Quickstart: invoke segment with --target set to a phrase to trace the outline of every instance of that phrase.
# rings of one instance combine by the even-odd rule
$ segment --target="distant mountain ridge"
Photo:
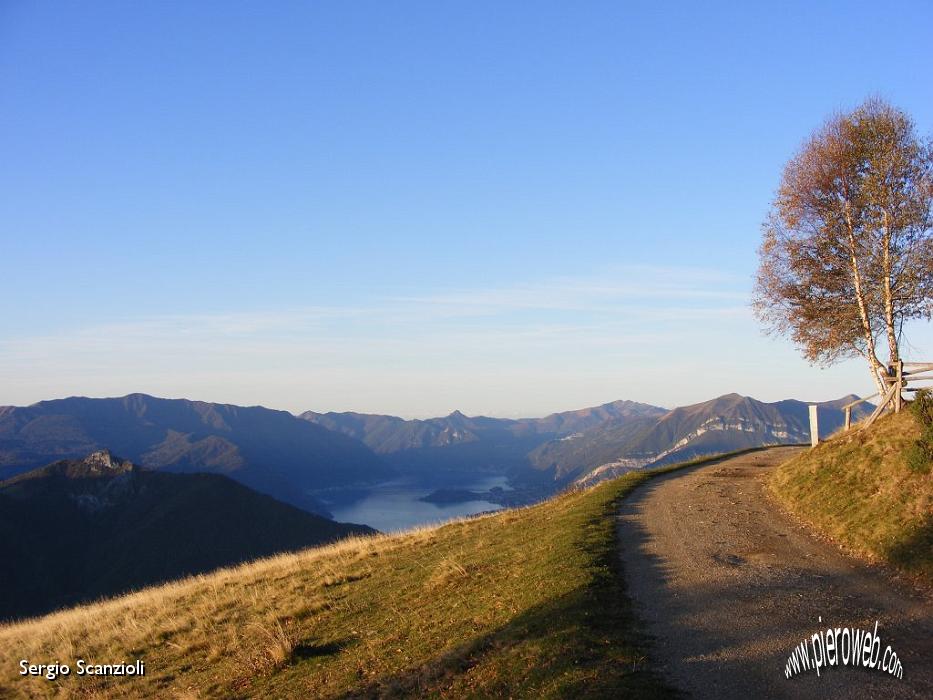
[[[77,458],[106,447],[145,467],[177,472],[200,472],[224,474],[251,488],[310,511],[325,514],[326,509],[306,493],[311,489],[372,482],[390,477],[393,471],[364,445],[352,438],[299,419],[285,411],[131,394],[125,397],[100,399],[79,397],[41,402],[25,407],[0,408],[0,480],[58,459]]]
[[[443,485],[446,479],[462,479],[469,474],[506,474],[515,485],[546,492],[554,487],[554,479],[533,465],[528,456],[533,450],[546,442],[600,425],[609,420],[628,421],[665,415],[666,409],[631,401],[621,400],[590,408],[551,414],[542,418],[504,419],[481,416],[469,417],[458,411],[439,418],[408,420],[393,416],[350,412],[321,414],[310,411],[300,414],[301,418],[360,440],[382,457],[400,474],[412,475]]]
[[[582,435],[583,446],[592,448],[589,453],[580,450],[581,445],[570,445],[565,450],[553,449],[545,456],[546,448],[535,455],[539,465],[552,464],[577,469],[576,478],[582,483],[591,483],[623,473],[631,469],[685,461],[699,456],[767,445],[804,443],[809,441],[809,404],[794,399],[767,403],[733,393],[704,402],[674,409],[654,423],[622,435],[622,439],[612,439],[612,424],[606,424]],[[853,394],[836,400],[817,403],[821,434],[826,436],[842,427],[844,423],[843,405],[859,398]],[[872,406],[863,403],[853,411],[853,420],[858,420],[870,413]]]
[[[620,400],[594,407],[551,414],[542,418],[516,419],[491,418],[483,416],[469,417],[457,410],[445,417],[407,420],[396,416],[350,412],[336,413],[303,412],[299,417],[322,426],[345,434],[361,441],[380,455],[406,450],[448,446],[459,443],[476,441],[492,433],[507,433],[517,438],[539,435],[561,436],[584,430],[612,419],[624,419],[636,417],[665,415],[667,409],[627,400]]]
[[[506,476],[514,489],[507,503],[533,501],[573,482],[588,483],[632,469],[754,446],[807,441],[809,433],[807,403],[791,400],[768,403],[734,394],[671,410],[633,401],[617,401],[594,407],[551,414],[542,418],[506,419],[465,415],[457,410],[444,417],[414,420],[379,414],[304,412],[299,418],[287,412],[133,394],[119,399],[76,398],[43,402],[24,408],[0,407],[0,479],[59,458],[75,457],[107,445],[145,467],[178,472],[208,472],[225,474],[256,490],[322,515],[327,509],[310,492],[331,503],[329,492],[401,478],[425,487],[460,489],[488,476]],[[842,405],[858,397],[850,396],[819,404],[821,428],[826,435],[843,424]],[[852,413],[856,421],[872,408],[864,403]]]
[[[292,551],[353,535],[374,532],[366,526],[337,523],[261,495],[224,476],[209,474],[177,474],[144,469],[101,450],[79,460],[63,460],[0,482],[0,566],[0,619],[41,613],[62,606],[281,552]]]
[[[670,410],[630,401],[618,401],[591,408],[552,414],[538,419],[500,419],[484,417],[468,417],[457,411],[445,417],[420,420],[406,420],[392,416],[354,413],[303,413],[300,417],[361,440],[401,472],[441,465],[447,470],[479,465],[491,470],[497,463],[515,482],[553,488],[569,482],[590,483],[637,468],[680,461],[707,454],[766,445],[809,441],[808,404],[794,399],[768,403],[733,393],[700,403]],[[851,395],[819,404],[821,432],[826,435],[843,425],[843,405],[859,398]],[[867,403],[855,408],[853,420],[862,418],[873,408]]]

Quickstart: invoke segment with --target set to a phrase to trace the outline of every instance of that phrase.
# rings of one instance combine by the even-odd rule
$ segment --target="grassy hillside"
[[[0,696],[40,695],[57,688],[62,696],[99,691],[108,696],[183,697],[342,697],[363,695],[581,697],[658,697],[670,694],[645,664],[642,643],[619,577],[614,517],[619,499],[649,476],[637,472],[586,491],[569,493],[539,505],[391,537],[358,538],[292,555],[285,555],[0,629]],[[17,676],[19,660],[73,662],[79,657],[100,662],[145,659],[145,677],[96,680],[71,676],[54,682]]]
[[[843,433],[812,450],[806,451],[777,470],[770,481],[772,490],[787,508],[848,549],[870,559],[887,563],[928,583],[933,582],[933,474],[910,468],[907,458],[920,435],[920,426],[910,410],[880,420],[868,430]]]

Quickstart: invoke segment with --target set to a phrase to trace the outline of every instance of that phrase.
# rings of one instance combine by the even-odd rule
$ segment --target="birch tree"
[[[790,336],[810,362],[827,365],[844,358],[860,356],[866,360],[876,387],[883,394],[885,386],[878,373],[899,360],[904,322],[911,319],[932,317],[933,299],[933,147],[919,137],[910,117],[881,100],[871,99],[852,112],[834,116],[812,134],[786,168],[764,227],[753,307],[769,331]],[[886,362],[879,350],[886,345]]]

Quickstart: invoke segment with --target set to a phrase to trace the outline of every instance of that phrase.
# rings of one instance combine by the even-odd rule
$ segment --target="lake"
[[[418,526],[439,523],[456,518],[488,511],[501,510],[501,505],[483,500],[476,500],[447,504],[436,504],[418,500],[433,492],[433,488],[417,485],[403,481],[392,481],[367,489],[362,496],[348,502],[335,501],[327,504],[336,521],[369,525],[383,532],[403,530]],[[510,490],[505,476],[491,476],[464,484],[457,484],[455,488],[484,492],[496,487]]]

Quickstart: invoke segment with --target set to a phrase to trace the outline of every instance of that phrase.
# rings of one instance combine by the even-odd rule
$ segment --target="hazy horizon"
[[[472,413],[455,408],[438,414],[408,415],[386,411],[361,411],[350,408],[339,411],[328,408],[308,408],[292,410],[273,405],[261,404],[238,404],[192,396],[175,396],[152,394],[148,392],[135,391],[120,395],[68,395],[48,397],[39,401],[20,405],[0,403],[0,407],[11,405],[23,407],[44,401],[51,401],[77,398],[82,399],[120,399],[139,394],[158,399],[173,400],[184,400],[203,403],[212,403],[220,405],[236,405],[242,407],[258,407],[276,410],[283,410],[297,416],[308,411],[323,414],[331,412],[336,413],[354,413],[376,415],[387,415],[409,420],[423,420],[446,417],[458,411],[468,417],[481,417],[511,419],[540,419],[556,413],[563,413],[595,408],[620,401],[630,401],[670,410],[711,400],[733,393],[768,403],[773,403],[786,400],[795,400],[808,401],[796,396],[785,396],[778,399],[766,400],[737,391],[711,396],[699,402],[664,405],[622,397],[584,406],[576,406],[560,408],[540,414],[517,414],[511,415],[487,413]],[[849,394],[842,394],[838,396],[811,399],[809,403],[830,401],[842,398]]]

